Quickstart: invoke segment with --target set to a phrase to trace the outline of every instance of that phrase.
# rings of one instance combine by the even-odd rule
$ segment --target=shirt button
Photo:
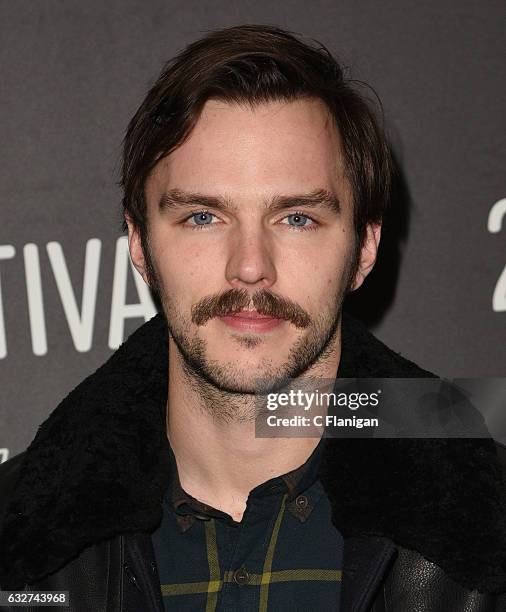
[[[247,571],[244,568],[240,568],[235,571],[233,576],[236,583],[240,585],[247,584],[249,581],[250,576],[249,575]]]
[[[295,502],[296,506],[301,509],[306,508],[308,505],[308,500],[306,496],[304,495],[300,495],[296,498]]]

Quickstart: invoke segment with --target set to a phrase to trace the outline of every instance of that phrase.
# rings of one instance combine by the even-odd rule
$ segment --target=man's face
[[[380,227],[369,227],[355,276],[351,278],[355,248],[351,188],[345,177],[340,138],[324,104],[320,100],[303,99],[292,102],[274,102],[251,108],[209,99],[189,139],[156,166],[146,184],[149,253],[143,254],[138,233],[129,221],[130,252],[137,268],[148,282],[146,256],[150,259],[156,282],[172,338],[187,368],[220,389],[232,392],[255,393],[255,379],[300,376],[335,346],[338,336],[342,301],[347,290],[359,286],[374,263]]]

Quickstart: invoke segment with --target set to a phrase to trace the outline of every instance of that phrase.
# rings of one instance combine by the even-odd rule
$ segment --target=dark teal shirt
[[[339,611],[343,543],[341,535],[331,523],[331,508],[323,488],[317,477],[317,467],[326,439],[322,439],[307,461],[297,469],[261,484],[250,492],[242,519],[237,523],[225,512],[209,507],[189,495],[181,488],[174,456],[171,451],[173,477],[163,500],[163,518],[159,527],[152,535],[165,609],[181,612],[194,611],[252,612],[265,611]]]

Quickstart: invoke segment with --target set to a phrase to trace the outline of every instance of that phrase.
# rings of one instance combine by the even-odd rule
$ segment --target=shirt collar
[[[270,479],[252,489],[249,496],[260,496],[275,493],[287,493],[287,504],[294,506],[292,502],[312,485],[317,480],[318,468],[326,442],[326,438],[321,438],[312,453],[302,465],[284,474]],[[169,451],[171,467],[171,477],[164,501],[173,512],[174,510],[181,531],[185,531],[194,523],[194,519],[207,520],[211,518],[219,518],[231,521],[231,517],[226,513],[210,506],[189,495],[181,486],[176,461],[172,449],[169,444]],[[297,508],[297,515],[302,520],[306,519],[312,508]]]

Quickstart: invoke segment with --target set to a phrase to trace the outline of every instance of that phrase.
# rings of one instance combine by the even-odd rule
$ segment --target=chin
[[[270,381],[279,375],[280,369],[284,371],[282,367],[282,363],[274,363],[270,360],[264,358],[254,359],[246,359],[242,360],[239,356],[231,363],[229,354],[225,359],[221,360],[211,359],[205,361],[202,365],[201,374],[216,387],[224,391],[236,393],[255,393],[260,390],[265,383],[261,383],[264,379]]]

